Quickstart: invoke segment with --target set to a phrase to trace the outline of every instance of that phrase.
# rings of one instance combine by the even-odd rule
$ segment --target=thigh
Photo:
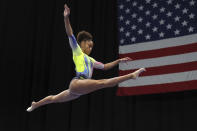
[[[84,80],[79,79],[75,79],[71,81],[69,88],[71,91],[71,92],[79,94],[87,94],[91,92],[96,91],[96,90],[104,88],[104,79],[102,80],[84,79]]]

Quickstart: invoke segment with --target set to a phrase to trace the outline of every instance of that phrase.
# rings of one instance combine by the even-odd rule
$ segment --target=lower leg
[[[112,87],[124,81],[131,79],[136,79],[139,75],[141,73],[146,70],[143,68],[141,68],[136,71],[132,73],[122,76],[112,78],[108,79],[105,79],[103,80],[104,84],[104,88],[107,87]]]
[[[34,109],[39,107],[45,105],[53,103],[55,103],[53,96],[54,97],[53,95],[50,95],[46,97],[37,102],[33,101],[31,106],[35,108]]]
[[[34,102],[33,100],[31,107],[28,108],[27,111],[30,112],[39,107],[47,104],[53,103],[57,103],[69,101],[75,99],[79,97],[79,95],[72,94],[69,89],[67,90],[66,90],[62,92],[57,95],[51,95],[44,98],[37,102]]]

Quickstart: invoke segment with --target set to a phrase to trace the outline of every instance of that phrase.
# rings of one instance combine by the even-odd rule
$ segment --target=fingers
[[[68,6],[67,5],[66,3],[64,6],[64,7],[68,12],[70,10]]]
[[[65,17],[69,15],[70,14],[70,10],[67,5],[66,3],[64,6],[65,10],[64,8],[64,15]]]
[[[133,60],[129,57],[126,57],[127,60]]]
[[[123,57],[123,61],[129,61],[133,60],[129,57],[125,57],[124,59]]]
[[[64,8],[68,8],[67,4],[64,4]]]
[[[129,64],[126,62],[131,61],[133,60],[129,57],[127,57],[120,59],[121,64],[122,63],[124,63]]]
[[[129,57],[125,57],[125,58],[120,59],[122,63],[126,63],[128,66],[128,63],[126,62],[133,60]]]

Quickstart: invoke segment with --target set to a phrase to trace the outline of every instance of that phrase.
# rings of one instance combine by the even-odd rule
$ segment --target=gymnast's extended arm
[[[108,70],[114,67],[120,63],[121,62],[126,63],[127,61],[131,61],[131,58],[127,57],[119,59],[118,59],[114,61],[104,64],[101,63],[96,61],[94,65],[95,68],[104,70]]]

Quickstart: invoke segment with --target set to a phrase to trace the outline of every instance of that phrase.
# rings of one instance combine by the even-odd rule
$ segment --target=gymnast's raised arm
[[[64,6],[65,10],[64,8],[64,19],[66,32],[68,36],[68,37],[73,35],[73,31],[71,26],[70,23],[69,17],[70,13],[70,10],[66,4]]]
[[[68,36],[69,40],[69,42],[70,46],[73,51],[73,53],[77,55],[81,54],[81,50],[74,35],[73,36],[73,31],[71,26],[69,18],[70,12],[70,10],[66,4],[64,6],[64,19],[66,32]]]

